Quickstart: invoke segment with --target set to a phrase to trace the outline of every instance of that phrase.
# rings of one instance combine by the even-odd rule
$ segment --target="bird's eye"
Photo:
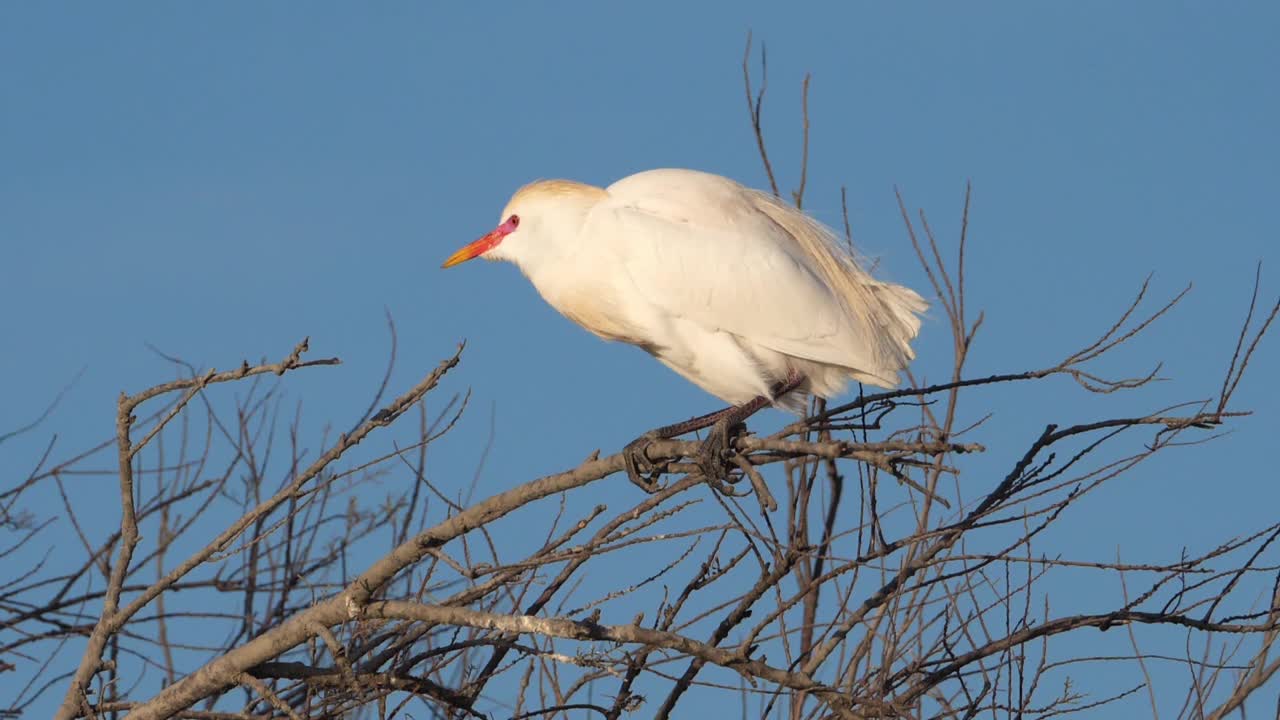
[[[520,220],[519,216],[513,214],[508,218],[507,222],[513,230],[519,226]]]

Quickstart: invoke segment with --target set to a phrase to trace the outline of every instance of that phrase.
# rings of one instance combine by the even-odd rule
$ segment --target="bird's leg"
[[[666,465],[656,466],[646,453],[647,449],[654,441],[668,439],[714,425],[722,417],[737,408],[729,407],[684,421],[661,427],[647,432],[627,445],[622,452],[628,477],[633,483],[650,493],[657,490],[657,480]]]
[[[794,370],[789,373],[786,380],[776,383],[771,387],[770,396],[759,396],[741,405],[730,408],[717,419],[698,452],[696,461],[704,476],[714,485],[721,484],[727,475],[726,462],[731,451],[733,436],[740,426],[744,427],[745,420],[773,402],[777,398],[797,388],[806,379]]]
[[[662,471],[661,467],[655,467],[645,451],[654,440],[671,438],[708,427],[712,428],[697,455],[696,461],[708,480],[719,481],[725,477],[725,458],[731,447],[732,432],[748,418],[783,395],[797,388],[806,378],[793,370],[785,380],[773,385],[769,397],[759,396],[745,403],[650,431],[628,444],[624,450],[624,458],[629,479],[638,486],[650,492],[656,490],[656,482]],[[641,473],[649,473],[647,478]]]
[[[654,441],[660,439],[654,431],[650,431],[630,442],[622,451],[626,473],[631,482],[647,492],[656,492],[658,488],[657,482],[661,472],[661,468],[655,466],[648,457],[646,451],[649,445]]]
[[[716,485],[722,483],[726,475],[726,462],[731,451],[732,439],[738,430],[745,428],[744,421],[764,407],[770,404],[771,400],[764,396],[758,396],[747,403],[729,408],[712,424],[710,431],[697,452],[696,463],[706,479]]]

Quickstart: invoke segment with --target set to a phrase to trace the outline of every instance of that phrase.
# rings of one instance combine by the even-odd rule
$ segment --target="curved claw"
[[[696,458],[696,463],[706,479],[714,486],[720,487],[728,476],[727,460],[731,451],[732,429],[726,419],[721,419],[714,424],[698,451]]]
[[[662,473],[666,467],[666,463],[656,464],[647,456],[647,449],[653,442],[659,438],[655,433],[649,432],[632,441],[622,451],[626,472],[630,481],[647,492],[654,493],[659,489],[658,482]]]

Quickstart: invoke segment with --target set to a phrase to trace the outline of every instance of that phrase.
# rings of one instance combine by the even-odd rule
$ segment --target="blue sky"
[[[812,71],[808,208],[822,221],[839,224],[840,186],[847,186],[855,238],[893,280],[925,289],[895,207],[894,187],[953,239],[966,181],[973,181],[969,304],[988,316],[971,364],[974,375],[1051,364],[1105,329],[1150,272],[1157,298],[1196,285],[1184,307],[1108,367],[1137,372],[1162,359],[1167,382],[1125,399],[1084,397],[1061,387],[1061,420],[1076,420],[1215,393],[1259,262],[1264,261],[1264,296],[1277,293],[1280,94],[1280,9],[1265,3],[892,4],[658,3],[464,4],[4,4],[0,12],[0,377],[5,379],[0,432],[25,424],[83,368],[84,373],[45,427],[0,448],[5,483],[25,473],[55,430],[62,448],[77,448],[110,434],[116,394],[168,378],[172,372],[147,344],[206,368],[283,354],[307,334],[317,355],[340,355],[346,364],[299,379],[289,389],[315,417],[343,423],[363,410],[386,362],[385,307],[398,323],[400,347],[395,382],[405,387],[466,338],[470,344],[449,391],[473,387],[473,409],[435,458],[437,473],[468,482],[492,425],[496,442],[479,484],[482,493],[571,466],[596,447],[611,451],[651,426],[713,409],[717,402],[632,348],[602,343],[553,313],[512,267],[474,263],[446,272],[437,268],[447,253],[491,228],[511,191],[533,178],[568,177],[602,185],[636,171],[665,165],[710,170],[762,187],[765,181],[745,113],[739,65],[747,30],[768,47],[770,70],[765,126],[782,183],[791,188],[797,177],[800,81]],[[1086,506],[1097,531],[1061,539],[1082,555],[1158,562],[1272,521],[1279,498],[1270,448],[1280,409],[1273,340],[1241,387],[1241,404],[1259,412],[1213,448],[1144,468]],[[1042,408],[1004,389],[969,407],[974,417],[996,410],[995,440],[1018,441],[1046,418]],[[949,339],[939,311],[925,325],[915,372],[935,380],[949,371]],[[78,491],[113,504],[115,485],[94,480]],[[765,430],[786,419],[771,411],[756,422]],[[596,493],[632,493],[622,479]]]

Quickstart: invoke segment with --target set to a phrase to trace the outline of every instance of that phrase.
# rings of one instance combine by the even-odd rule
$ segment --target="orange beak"
[[[473,242],[459,249],[445,260],[441,267],[448,268],[479,256],[491,249],[500,243],[505,234],[498,230],[494,230]]]

